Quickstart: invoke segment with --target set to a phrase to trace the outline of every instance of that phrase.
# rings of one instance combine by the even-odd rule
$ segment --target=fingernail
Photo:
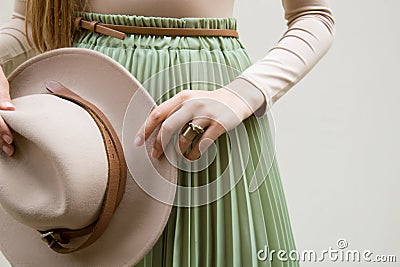
[[[12,142],[13,141],[11,137],[7,135],[3,135],[2,137],[4,141],[8,144],[11,144]]]
[[[142,145],[142,138],[140,136],[136,136],[135,141],[134,139],[134,143],[137,147],[138,146]]]
[[[13,152],[14,154],[14,149],[9,146],[5,145],[2,147],[2,148],[5,153],[9,156],[12,156]]]
[[[152,148],[151,156],[154,158],[158,158],[159,154],[159,153],[156,149]]]
[[[7,109],[11,108],[15,108],[15,107],[12,103],[7,101],[8,102],[2,102],[1,105],[2,107]]]

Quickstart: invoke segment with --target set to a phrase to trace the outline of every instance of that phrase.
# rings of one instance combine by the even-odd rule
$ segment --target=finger
[[[187,159],[191,160],[195,160],[199,158],[203,152],[207,150],[210,145],[220,136],[224,133],[226,132],[224,127],[220,124],[215,122],[213,124],[208,127],[201,137],[196,143],[194,146],[186,156]]]
[[[13,141],[13,137],[11,132],[9,128],[1,116],[0,117],[0,138],[7,144],[11,144]]]
[[[185,124],[193,118],[192,110],[188,110],[188,108],[183,107],[178,110],[169,116],[162,124],[156,138],[152,151],[152,157],[156,158],[160,157],[163,151],[163,144],[166,146],[170,141],[173,135],[179,131]]]
[[[5,144],[5,145],[2,146],[2,150],[6,155],[11,156],[13,155],[15,151],[13,146]]]
[[[16,107],[12,104],[9,92],[9,85],[7,80],[4,75],[4,74],[0,69],[0,109],[5,110],[14,110],[15,108]]]
[[[134,143],[138,146],[142,145],[162,121],[164,121],[169,115],[178,110],[182,103],[188,99],[190,93],[185,90],[177,94],[173,97],[165,101],[153,110],[149,115],[144,125],[141,126],[135,137]]]
[[[0,116],[0,146],[4,153],[5,153],[10,156],[14,153],[14,147],[11,145],[13,141],[13,137],[8,127],[2,118]]]
[[[192,144],[193,140],[190,140],[186,137],[181,134],[179,136],[179,143],[178,141],[179,150],[180,150],[183,155],[185,152],[189,147]],[[210,124],[211,126],[212,120],[210,119],[204,118],[200,118],[198,119],[193,119],[192,122],[193,124],[198,125],[204,129],[205,131]]]

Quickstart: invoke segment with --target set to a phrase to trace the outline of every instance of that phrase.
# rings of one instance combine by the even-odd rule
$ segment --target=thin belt
[[[81,17],[77,17],[74,23],[75,29],[79,31],[83,29],[117,38],[122,40],[126,38],[126,34],[158,35],[171,36],[212,36],[229,37],[233,37],[237,38],[240,36],[236,30],[228,29],[212,29],[190,28],[174,28],[152,27],[131,26],[111,24],[105,24],[98,21],[86,21]]]

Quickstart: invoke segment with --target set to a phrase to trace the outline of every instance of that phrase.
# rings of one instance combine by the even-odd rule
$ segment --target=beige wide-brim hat
[[[124,196],[108,227],[99,239],[87,248],[68,254],[61,254],[53,251],[40,237],[38,230],[45,231],[56,228],[79,229],[95,222],[101,208],[108,177],[107,158],[103,140],[99,128],[86,110],[70,101],[47,93],[46,82],[55,80],[101,110],[111,123],[123,145],[125,155],[135,154],[134,158],[141,159],[137,166],[133,163],[127,164],[134,167],[134,175],[141,176],[141,182],[146,175],[150,181],[161,178],[176,184],[177,169],[164,158],[154,159],[149,156],[157,131],[156,130],[144,146],[136,147],[133,142],[135,134],[146,119],[148,111],[155,107],[155,102],[135,78],[120,65],[105,55],[88,49],[72,48],[64,48],[45,53],[30,59],[15,70],[9,77],[11,96],[16,107],[16,111],[0,111],[1,115],[13,131],[14,137],[15,152],[12,158],[0,153],[0,242],[1,250],[10,263],[14,266],[132,266],[139,262],[149,251],[161,235],[170,215],[171,205],[166,203],[173,203],[175,191],[167,188],[162,202],[145,193],[128,171]],[[130,103],[129,111],[135,113],[134,120],[124,125],[125,112]],[[122,136],[122,129],[131,136]],[[84,237],[78,242],[84,242]]]

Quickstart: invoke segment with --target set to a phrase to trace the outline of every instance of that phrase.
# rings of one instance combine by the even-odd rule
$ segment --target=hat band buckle
[[[44,233],[40,235],[41,240],[45,242],[49,247],[50,248],[55,244],[53,243],[57,242],[53,231],[49,231],[49,232]]]

